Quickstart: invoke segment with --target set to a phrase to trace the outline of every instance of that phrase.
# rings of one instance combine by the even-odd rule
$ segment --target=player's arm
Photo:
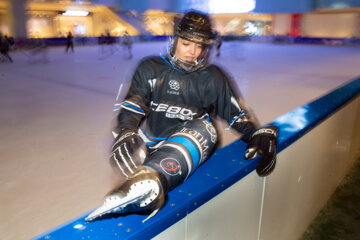
[[[115,128],[115,132],[119,132],[121,129],[125,129],[136,130],[138,129],[142,121],[149,112],[150,87],[149,86],[146,79],[146,69],[143,64],[139,64],[132,78],[131,83],[125,98],[119,105],[119,112],[117,118],[117,124]]]
[[[206,91],[211,97],[211,101],[210,108],[216,111],[210,115],[216,115],[227,121],[231,128],[234,129],[242,135],[240,139],[248,143],[251,138],[253,133],[259,128],[259,124],[257,120],[255,115],[249,109],[245,104],[240,92],[236,92],[236,86],[233,82],[233,80],[228,74],[224,72],[219,68],[215,67],[212,74],[216,79],[216,81],[210,82],[207,87]]]
[[[236,106],[236,109],[232,109],[233,115],[233,119],[230,125],[232,128],[243,134],[241,139],[247,142],[247,147],[245,155],[245,159],[253,159],[260,155],[261,157],[256,169],[259,176],[266,176],[270,174],[274,168],[276,163],[276,149],[277,135],[278,129],[274,126],[264,126],[259,128],[256,123],[252,120],[253,118],[249,116],[249,112],[241,106],[238,111]]]
[[[255,117],[251,113],[245,106],[239,93],[236,95],[232,89],[229,82],[231,79],[224,75],[222,90],[218,98],[217,109],[221,108],[224,110],[217,110],[221,113],[223,118],[229,122],[230,127],[242,134],[241,140],[245,141],[247,143],[247,147],[245,155],[245,159],[253,159],[260,155],[260,160],[256,168],[256,170],[259,176],[268,176],[273,170],[276,163],[276,149],[278,130],[275,126],[268,125],[268,126],[259,127]]]
[[[112,150],[110,162],[114,168],[120,170],[119,172],[127,178],[129,176],[136,171],[138,167],[142,164],[143,158],[142,156],[146,153],[146,149],[145,144],[138,132],[139,126],[148,113],[149,111],[149,89],[146,81],[146,72],[140,64],[134,74],[131,83],[124,101],[120,103],[116,126],[113,132],[115,139]]]

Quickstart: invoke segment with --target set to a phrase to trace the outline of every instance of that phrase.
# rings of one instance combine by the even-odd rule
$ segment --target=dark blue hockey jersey
[[[117,132],[121,129],[137,129],[145,118],[146,122],[145,132],[148,138],[157,141],[166,139],[185,121],[200,118],[205,118],[213,116],[218,116],[224,119],[229,123],[231,127],[243,134],[243,140],[248,141],[253,133],[256,129],[254,122],[250,119],[248,112],[240,105],[230,85],[230,78],[221,68],[215,65],[210,65],[203,69],[193,72],[187,72],[176,68],[165,58],[161,56],[147,58],[141,61],[137,67],[133,76],[130,87],[124,100],[120,106],[120,111],[117,118]]]

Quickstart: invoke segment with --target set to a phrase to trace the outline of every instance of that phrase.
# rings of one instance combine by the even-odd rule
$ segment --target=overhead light
[[[86,16],[90,13],[88,11],[78,10],[67,10],[61,14],[64,16]]]
[[[187,0],[185,4],[187,9],[188,8],[192,8],[196,9],[210,13],[218,14],[227,13],[243,13],[250,12],[254,10],[256,5],[256,0],[220,0],[222,1],[216,0]]]

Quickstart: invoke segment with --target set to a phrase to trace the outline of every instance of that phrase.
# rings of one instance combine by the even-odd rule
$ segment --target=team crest
[[[170,80],[169,83],[170,88],[173,90],[178,91],[180,89],[180,85],[178,81],[176,80]]]

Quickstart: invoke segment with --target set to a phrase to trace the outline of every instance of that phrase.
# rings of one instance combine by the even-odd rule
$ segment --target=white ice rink
[[[156,43],[136,43],[133,47],[134,58],[130,60],[126,59],[123,52],[119,51],[103,60],[99,60],[99,48],[95,46],[75,46],[75,54],[64,55],[64,47],[49,48],[49,63],[43,63],[35,61],[22,52],[11,52],[14,64],[0,62],[0,220],[0,239],[28,239],[93,209],[102,203],[102,198],[118,181],[108,163],[108,152],[111,142],[110,133],[113,114],[112,109],[120,84],[128,81],[137,61],[146,55],[164,53],[165,41]],[[248,105],[254,110],[262,124],[266,123],[298,106],[309,102],[345,83],[360,76],[360,48],[331,46],[293,45],[279,45],[236,42],[224,42],[221,57],[214,60],[224,67],[233,75]]]

